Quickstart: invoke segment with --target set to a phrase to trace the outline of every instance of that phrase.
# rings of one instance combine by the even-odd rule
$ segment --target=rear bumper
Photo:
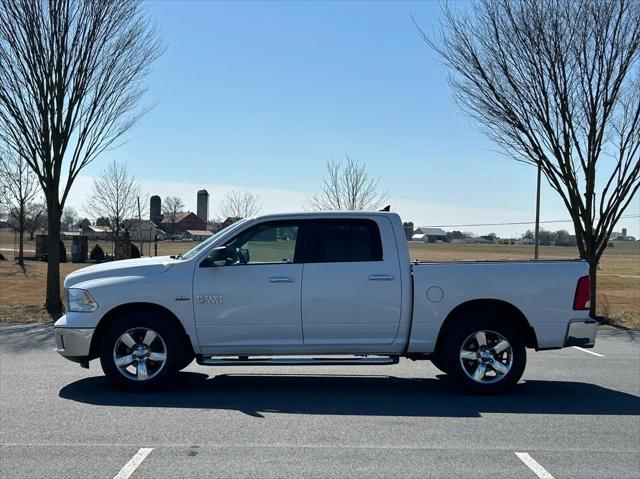
[[[577,320],[569,323],[564,345],[565,347],[572,346],[579,346],[585,348],[594,348],[598,322],[594,319],[590,318],[585,320]]]

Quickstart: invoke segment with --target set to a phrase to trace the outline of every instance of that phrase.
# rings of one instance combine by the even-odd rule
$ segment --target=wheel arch
[[[537,349],[538,345],[535,331],[531,326],[526,317],[517,307],[507,301],[496,299],[475,299],[462,303],[457,306],[448,314],[443,323],[438,334],[435,350],[436,354],[440,352],[447,334],[456,324],[461,319],[470,314],[481,312],[495,314],[504,319],[507,319],[513,322],[523,334],[524,342],[526,347]]]
[[[181,335],[185,353],[192,355],[194,354],[193,347],[189,336],[181,322],[174,313],[165,307],[154,303],[139,302],[133,303],[126,303],[115,307],[108,311],[101,319],[96,327],[91,341],[89,359],[94,359],[100,356],[100,346],[101,340],[110,323],[116,318],[124,314],[128,314],[138,312],[153,312],[162,316],[169,322],[175,326]]]

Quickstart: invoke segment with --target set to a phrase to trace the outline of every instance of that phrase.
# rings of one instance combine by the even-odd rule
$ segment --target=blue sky
[[[126,162],[130,171],[140,179],[147,194],[180,195],[191,210],[195,209],[195,191],[205,186],[211,195],[210,216],[215,216],[216,204],[229,189],[250,189],[262,195],[262,212],[300,210],[307,196],[318,191],[327,161],[349,155],[363,163],[389,193],[391,208],[418,225],[431,225],[533,221],[535,169],[501,156],[452,101],[445,68],[439,64],[412,24],[410,14],[428,31],[435,27],[439,13],[438,2],[240,2],[236,3],[155,1],[145,4],[168,48],[151,73],[146,101],[158,103],[126,137],[127,142],[115,151],[108,152],[84,170],[68,201],[80,210],[91,188],[91,179],[112,159]],[[564,219],[568,216],[553,190],[543,189],[543,220]],[[528,225],[447,228],[508,236],[524,232]],[[620,223],[638,236],[638,218]],[[570,228],[569,223],[542,225],[549,229]],[[626,214],[638,214],[637,201]]]

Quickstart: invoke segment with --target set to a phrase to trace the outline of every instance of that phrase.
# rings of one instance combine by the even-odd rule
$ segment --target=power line
[[[448,227],[468,227],[491,226],[500,226],[523,225],[530,225],[536,223],[533,221],[528,221],[524,222],[512,222],[490,223],[462,224],[434,225],[427,225],[423,227],[437,227],[441,228]],[[540,221],[541,224],[556,223],[561,223],[572,222],[571,218],[564,220],[552,220]],[[635,215],[631,215],[621,216],[620,219],[627,219],[640,218],[640,214]]]

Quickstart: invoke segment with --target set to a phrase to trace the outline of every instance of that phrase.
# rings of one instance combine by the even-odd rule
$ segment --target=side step
[[[319,366],[336,365],[387,365],[396,364],[400,361],[398,356],[379,356],[345,357],[260,357],[252,358],[245,356],[238,357],[201,357],[197,358],[197,363],[201,365],[216,366],[232,366],[236,365],[243,366],[308,366],[315,365]]]

